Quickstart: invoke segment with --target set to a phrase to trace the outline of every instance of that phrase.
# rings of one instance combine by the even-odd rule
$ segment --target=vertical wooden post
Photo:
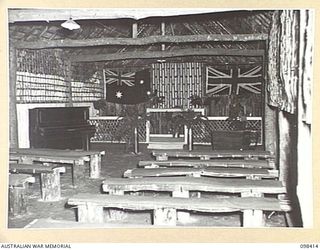
[[[165,154],[161,155],[157,155],[156,158],[157,161],[167,161],[168,160],[168,156]]]
[[[244,210],[243,213],[243,227],[264,227],[265,225],[264,217],[263,215],[263,211],[261,210]]]
[[[289,177],[291,167],[293,170],[295,162],[294,159],[296,156],[296,134],[295,132],[296,128],[295,120],[294,116],[284,112],[285,111],[279,111],[279,148],[281,149],[279,153],[279,170],[280,174],[279,179],[283,181],[284,185],[288,188],[290,181],[291,181]]]
[[[178,221],[182,223],[186,223],[190,221],[190,213],[188,212],[178,211],[177,214]],[[190,196],[189,191],[184,190],[180,189],[172,192],[172,197],[189,198]]]
[[[90,178],[92,178],[96,179],[100,178],[101,168],[101,155],[97,154],[90,156]]]
[[[104,222],[103,211],[103,207],[92,203],[86,203],[82,205],[78,205],[78,220],[79,222],[96,223],[102,223]]]
[[[262,210],[252,210],[248,209],[243,211],[243,227],[263,227],[265,224],[265,219]],[[259,192],[242,192],[241,195],[241,197],[262,197],[264,196],[263,193]]]
[[[132,24],[132,38],[137,38],[138,34],[138,26],[137,22],[136,22]]]
[[[80,183],[83,179],[84,181],[85,173],[85,163],[83,159],[79,160],[75,160],[73,164],[72,165],[72,184],[74,188],[76,185],[76,183]]]
[[[176,209],[170,208],[160,208],[154,210],[153,219],[153,224],[159,226],[176,226],[177,216],[177,214]]]
[[[17,62],[17,51],[14,46],[9,44],[9,139],[10,147],[17,147],[19,146],[18,139],[18,127],[17,117],[16,96],[16,84]]]
[[[43,201],[56,201],[60,200],[61,196],[60,177],[60,173],[65,171],[65,167],[60,167],[62,168],[55,168],[52,173],[41,173],[41,197]]]
[[[165,22],[161,22],[161,35],[164,36],[165,36]],[[165,49],[165,44],[161,44],[161,50],[164,51]]]
[[[107,221],[108,220],[120,220],[120,221],[128,217],[126,212],[122,210],[109,208],[108,211]],[[110,190],[109,193],[111,195],[124,195],[124,190],[120,190],[114,189],[115,190]]]
[[[277,130],[277,112],[276,108],[272,108],[267,104],[267,100],[266,99],[265,110],[264,128],[264,132],[265,150],[269,151],[276,156],[276,160],[277,159],[278,151],[278,146],[277,144],[278,140],[278,136],[276,132]]]
[[[21,187],[9,186],[9,214],[13,216],[14,216],[26,213],[27,211],[27,199],[25,185],[24,185]]]

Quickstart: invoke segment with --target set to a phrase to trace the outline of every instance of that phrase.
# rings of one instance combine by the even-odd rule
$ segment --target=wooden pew
[[[198,177],[202,176],[213,177],[243,177],[249,179],[262,179],[264,178],[269,179],[273,179],[278,178],[278,171],[274,170],[259,168],[233,168],[219,167],[211,168],[213,167],[190,168],[186,167],[170,168],[159,167],[157,168],[141,168],[129,169],[124,172],[123,177],[128,178],[158,177],[181,176],[189,176]]]
[[[230,158],[235,159],[233,158],[248,159],[275,159],[274,155],[267,151],[239,150],[211,150],[213,151],[205,150],[200,151],[194,150],[195,151],[175,150],[152,150],[152,155],[156,157],[156,160],[168,160],[168,158],[198,158],[201,160],[206,160],[220,158]]]
[[[153,224],[157,226],[176,226],[177,218],[177,211],[191,211],[211,213],[243,211],[243,227],[260,227],[264,226],[264,220],[263,211],[286,211],[290,210],[287,206],[283,206],[279,200],[275,198],[249,197],[209,198],[192,198],[162,197],[140,196],[126,196],[97,194],[79,194],[68,199],[68,204],[77,207],[78,217],[78,222],[89,223],[104,223],[104,213],[103,208],[116,208],[128,210],[142,211],[153,210]]]
[[[124,194],[124,192],[151,191],[161,191],[172,192],[175,197],[188,197],[190,191],[206,192],[239,193],[243,196],[263,196],[263,194],[281,194],[287,192],[281,181],[273,180],[258,180],[240,179],[220,178],[198,177],[200,178],[186,177],[163,177],[159,178],[147,177],[145,178],[108,178],[103,181],[102,186],[103,191],[112,194]]]
[[[47,228],[66,229],[75,229],[80,228],[78,229],[93,228],[107,228],[128,227],[133,227],[137,228],[141,227],[145,227],[147,225],[135,224],[130,224],[122,223],[124,224],[114,223],[94,223],[80,222],[74,221],[60,220],[56,220],[49,218],[42,218],[40,219],[35,219],[29,223],[23,228],[28,229]]]
[[[41,199],[44,201],[56,201],[60,200],[61,196],[60,173],[65,173],[65,168],[58,165],[52,165],[30,164],[25,164],[9,163],[9,171],[12,173],[35,174],[40,174],[41,194]]]
[[[35,178],[30,175],[24,174],[9,174],[9,215],[15,216],[18,215],[22,215],[26,213],[27,211],[27,207],[28,199],[26,195],[26,191],[28,184],[29,183],[33,183],[35,182]]]
[[[204,160],[180,159],[178,160],[156,161],[139,161],[138,167],[146,167],[150,168],[161,167],[192,167],[196,168],[199,167],[220,167],[241,168],[256,168],[271,169],[275,169],[275,164],[273,160],[265,159],[267,160],[254,160],[232,159],[216,159]]]
[[[72,182],[73,187],[76,187],[76,184],[82,182],[85,176],[85,162],[90,160],[89,159],[88,157],[78,156],[71,156],[41,155],[37,154],[33,155],[31,154],[17,153],[10,153],[9,158],[12,161],[16,161],[21,164],[31,164],[35,162],[47,163],[60,164],[66,164],[70,166],[71,166]]]
[[[90,168],[90,178],[100,178],[101,170],[101,159],[104,154],[105,156],[105,151],[97,151],[89,150],[91,151],[77,150],[67,150],[51,149],[19,148],[11,148],[9,153],[14,153],[22,155],[43,156],[49,156],[70,157],[74,157],[83,158],[84,160],[89,162]]]

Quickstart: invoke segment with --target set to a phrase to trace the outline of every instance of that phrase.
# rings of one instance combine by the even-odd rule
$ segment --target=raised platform
[[[148,145],[148,149],[179,149],[183,149],[184,144],[184,138],[163,137],[162,137],[150,137],[150,141]]]

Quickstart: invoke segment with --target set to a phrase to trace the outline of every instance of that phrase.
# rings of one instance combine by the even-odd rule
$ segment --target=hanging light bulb
[[[80,29],[80,25],[74,21],[73,21],[71,17],[70,16],[69,20],[68,20],[61,24],[62,27],[67,29],[72,30]]]

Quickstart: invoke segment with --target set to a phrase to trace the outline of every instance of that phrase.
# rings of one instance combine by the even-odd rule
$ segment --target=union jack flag
[[[105,81],[107,85],[115,83],[118,85],[120,85],[124,84],[130,87],[134,86],[135,84],[135,72],[128,72],[118,71],[107,69],[105,69]]]
[[[254,66],[243,68],[236,66],[229,68],[219,68],[212,66],[206,66],[206,93],[211,95],[224,94],[229,94],[227,95],[236,94],[238,95],[244,92],[259,94],[261,93],[262,71],[262,66]]]

